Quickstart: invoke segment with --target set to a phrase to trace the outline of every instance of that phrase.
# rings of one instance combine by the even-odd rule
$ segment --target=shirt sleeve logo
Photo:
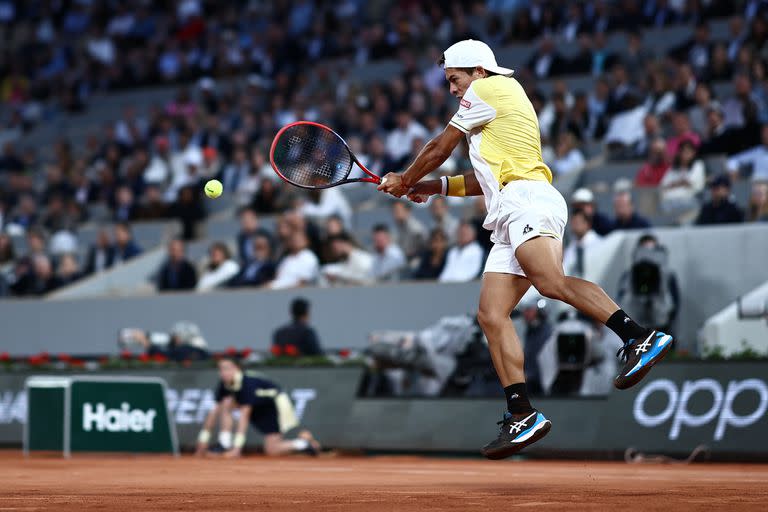
[[[468,109],[471,107],[471,102],[463,98],[460,101],[460,105],[465,108]]]

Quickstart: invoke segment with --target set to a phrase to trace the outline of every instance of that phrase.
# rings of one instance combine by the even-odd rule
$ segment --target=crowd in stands
[[[616,183],[613,217],[596,211],[590,190],[579,191],[572,211],[583,211],[596,234],[651,225],[633,207],[633,191],[644,186],[659,190],[659,209],[681,225],[768,220],[768,77],[766,73],[768,2],[757,0],[635,0],[564,2],[517,0],[430,2],[344,0],[340,2],[301,0],[286,2],[189,0],[133,3],[77,0],[63,2],[0,0],[0,141],[0,295],[39,295],[129,259],[142,251],[131,237],[131,222],[174,218],[182,224],[181,237],[169,244],[169,261],[156,274],[158,289],[208,289],[219,286],[289,287],[304,283],[347,284],[406,278],[465,280],[479,274],[478,254],[489,249],[488,234],[481,227],[483,202],[476,202],[467,223],[451,215],[444,199],[431,202],[433,225],[421,226],[402,203],[395,203],[392,222],[374,228],[370,247],[364,247],[353,237],[354,209],[338,188],[311,194],[299,193],[277,180],[268,163],[269,142],[278,127],[301,118],[333,125],[367,167],[383,172],[401,170],[429,138],[439,132],[456,108],[437,62],[441,49],[462,38],[481,38],[495,48],[518,43],[533,45],[527,65],[515,71],[539,114],[545,158],[558,178],[587,169],[595,162],[640,161],[634,183]],[[25,146],[19,134],[66,111],[87,111],[89,97],[122,88],[164,83],[181,84],[173,101],[141,111],[132,106],[81,145],[70,144],[64,133],[47,159],[39,148]],[[200,182],[217,176],[238,207],[243,232],[231,247],[222,242],[212,247],[203,269],[186,261],[184,243],[198,237],[207,213]],[[649,50],[644,30],[686,23],[695,26],[691,39],[661,55]],[[351,65],[398,57],[403,72],[381,83],[361,85]],[[93,214],[101,206],[114,226],[101,232],[92,248],[79,247],[77,233],[83,222],[106,220]],[[735,204],[730,193],[735,181],[752,180],[750,204]],[[440,168],[441,173],[460,172],[470,167],[463,147]],[[566,80],[573,75],[592,75],[594,87],[571,91]],[[729,37],[716,40],[711,34],[711,22],[727,16]],[[627,45],[614,52],[607,50],[607,39],[618,32],[627,33]],[[280,214],[274,234],[258,227],[259,216]],[[24,254],[15,254],[12,237],[25,239]],[[715,85],[730,83],[728,94],[718,98]],[[241,86],[226,82],[232,76],[248,76]],[[560,55],[563,40],[579,51]],[[540,86],[542,80],[556,80],[548,94]],[[719,167],[710,163],[711,155],[726,155]]]

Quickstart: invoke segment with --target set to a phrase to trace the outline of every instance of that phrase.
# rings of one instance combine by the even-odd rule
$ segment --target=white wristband
[[[446,196],[448,192],[448,180],[447,176],[443,176],[440,178],[442,190],[441,188],[441,195]]]

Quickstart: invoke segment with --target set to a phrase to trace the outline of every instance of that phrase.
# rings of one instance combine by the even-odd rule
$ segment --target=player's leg
[[[282,455],[302,452],[309,453],[307,448],[310,443],[306,440],[301,438],[291,439],[285,439],[281,433],[277,432],[264,435],[264,454],[271,456]]]
[[[528,279],[518,275],[494,272],[486,272],[483,276],[478,313],[478,321],[488,341],[488,346],[499,380],[504,388],[516,383],[521,383],[525,381],[523,367],[524,363],[522,345],[510,316],[513,310],[531,285]]]
[[[634,322],[598,285],[585,280],[564,275],[562,268],[562,241],[550,237],[540,236],[525,242],[518,247],[515,254],[517,260],[536,289],[545,296],[564,302],[604,324],[622,338],[625,344],[622,350],[625,360],[624,366],[614,382],[615,386],[621,389],[625,389],[637,383],[650,371],[651,367],[663,358],[672,346],[672,336],[643,327]]]
[[[505,458],[546,435],[550,427],[550,422],[534,409],[529,402],[525,385],[524,360],[522,345],[510,317],[511,312],[529,288],[531,284],[525,277],[511,273],[520,271],[515,262],[511,245],[495,244],[488,258],[483,278],[478,316],[478,320],[488,341],[489,347],[496,370],[505,392],[507,407],[497,439],[483,447],[482,452],[486,457],[493,459]]]
[[[272,403],[260,409],[258,418],[253,419],[253,425],[264,434],[264,451],[266,455],[282,455],[292,453],[305,453],[316,456],[320,450],[320,445],[308,430],[302,430],[295,439],[285,439],[283,433],[296,428],[299,424],[291,401],[287,394],[282,392],[277,394]]]

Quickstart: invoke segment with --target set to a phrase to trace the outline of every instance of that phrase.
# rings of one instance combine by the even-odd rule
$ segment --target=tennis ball
[[[219,180],[213,179],[207,182],[204,188],[205,194],[210,198],[216,198],[222,194],[223,188],[222,184]]]

